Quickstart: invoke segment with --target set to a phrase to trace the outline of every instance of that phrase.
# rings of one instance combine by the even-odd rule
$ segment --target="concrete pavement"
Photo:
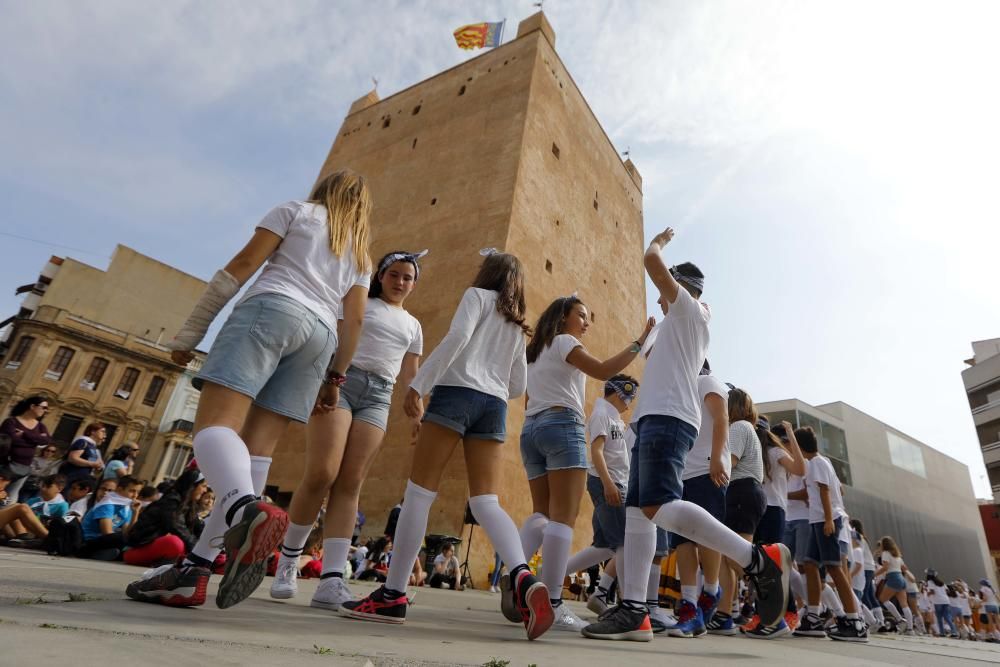
[[[276,602],[268,597],[269,578],[248,601],[224,612],[214,607],[214,583],[208,605],[198,609],[174,609],[128,601],[123,592],[126,585],[143,571],[123,564],[56,558],[39,553],[0,548],[0,664],[43,664],[106,665],[128,659],[133,666],[298,665],[355,666],[436,665],[503,665],[506,660],[511,667],[605,665],[662,665],[664,661],[681,658],[685,664],[708,665],[740,660],[814,667],[857,665],[969,665],[1000,661],[1000,645],[909,637],[875,638],[867,645],[794,638],[757,642],[740,637],[709,637],[687,640],[659,637],[648,643],[590,641],[574,634],[552,631],[536,642],[526,642],[522,627],[506,622],[498,611],[498,596],[478,591],[459,592],[421,589],[404,626],[388,626],[355,621],[307,606],[317,581],[301,581],[298,599]],[[580,603],[570,603],[585,619],[592,616]],[[370,591],[371,584],[351,585],[358,594]]]

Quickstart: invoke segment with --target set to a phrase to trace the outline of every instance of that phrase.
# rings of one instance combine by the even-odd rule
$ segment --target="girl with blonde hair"
[[[195,420],[193,449],[198,465],[218,498],[199,541],[183,561],[153,570],[148,576],[129,585],[126,592],[132,599],[174,606],[203,605],[211,566],[219,552],[219,537],[228,557],[215,602],[224,609],[245,600],[258,586],[266,573],[266,561],[281,541],[289,520],[285,512],[260,500],[272,452],[291,420],[306,424],[312,412],[323,414],[334,411],[360,336],[371,272],[369,252],[372,197],[365,178],[349,171],[337,171],[320,178],[307,200],[286,202],[273,209],[259,222],[251,239],[210,282],[186,322],[168,345],[173,362],[186,366],[216,316],[263,264],[263,269],[220,330],[194,383],[202,391]]]

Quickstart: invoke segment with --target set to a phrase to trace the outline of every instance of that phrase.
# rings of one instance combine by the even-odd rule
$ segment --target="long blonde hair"
[[[316,183],[309,197],[308,201],[322,205],[326,207],[332,253],[339,257],[343,255],[350,239],[358,272],[371,272],[372,264],[369,252],[370,244],[370,219],[373,205],[370,190],[364,177],[349,170],[337,170],[323,177]]]

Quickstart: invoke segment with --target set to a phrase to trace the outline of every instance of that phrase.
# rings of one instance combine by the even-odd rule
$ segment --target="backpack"
[[[66,556],[76,556],[83,546],[84,541],[81,523],[78,517],[74,516],[67,519],[58,519],[51,521],[48,527],[49,533],[44,542],[43,547],[49,555]]]

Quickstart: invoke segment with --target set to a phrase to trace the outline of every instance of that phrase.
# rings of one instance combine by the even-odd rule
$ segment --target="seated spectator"
[[[156,487],[149,485],[145,485],[138,494],[138,499],[143,509],[147,508],[152,503],[160,499],[162,496]]]
[[[68,450],[66,459],[60,468],[59,472],[67,477],[68,483],[80,478],[92,477],[104,470],[104,463],[98,448],[103,442],[106,437],[106,427],[101,423],[92,423],[85,428],[84,435],[74,440]]]
[[[0,508],[0,530],[8,546],[33,546],[33,544],[25,544],[25,542],[41,539],[48,536],[48,530],[31,510],[27,504],[17,503]],[[11,482],[10,476],[12,476],[8,471],[0,469],[0,502],[7,499],[6,489]],[[18,526],[17,531],[12,526]]]
[[[84,541],[80,556],[100,560],[118,560],[126,544],[126,537],[136,522],[141,506],[136,497],[144,484],[140,481],[127,476],[119,479],[117,489],[106,494],[85,516],[82,523],[82,529]],[[112,480],[103,480],[102,483]]]
[[[381,583],[385,582],[392,545],[392,540],[386,536],[378,540],[363,562],[361,567],[358,572],[356,578],[360,580],[377,581]]]
[[[151,503],[141,511],[138,518],[125,537],[128,546],[123,555],[123,560],[130,565],[155,566],[172,562],[185,555],[197,542],[204,525],[198,514],[198,502],[207,489],[207,483],[199,470],[187,470],[177,480],[171,489],[158,500]]]
[[[20,499],[28,499],[38,494],[42,479],[51,475],[57,474],[62,463],[60,451],[57,445],[50,443],[42,448],[39,454],[33,458],[30,468],[31,472],[19,495]]]
[[[96,480],[92,478],[82,478],[71,482],[71,489],[75,487],[79,484],[85,485],[95,489],[86,496],[72,503],[70,509],[70,513],[75,515],[82,519],[89,511],[109,493],[117,490],[118,482],[115,480],[102,480],[95,488]]]
[[[66,513],[73,512],[73,506],[84,500],[84,508],[87,499],[93,492],[96,485],[96,480],[84,478],[74,481],[63,494],[69,507]]]
[[[435,558],[432,572],[429,579],[429,585],[433,588],[448,588],[456,590],[463,590],[463,586],[459,576],[460,566],[458,559],[454,552],[454,545],[447,542],[442,548],[440,553]]]
[[[427,573],[423,570],[422,563],[426,556],[425,552],[421,550],[414,562],[408,582],[412,586],[422,586],[425,584],[427,577]]]
[[[322,575],[323,543],[322,527],[316,527],[312,532],[308,538],[302,554],[299,558],[298,567],[299,576],[303,578],[318,578]],[[350,577],[346,571],[344,575]]]
[[[354,572],[360,572],[363,564],[369,552],[370,541],[350,548],[350,562]]]
[[[66,484],[66,478],[61,475],[53,474],[44,478],[41,482],[38,495],[29,499],[26,503],[43,523],[47,523],[50,519],[63,517],[69,510],[69,504],[61,493]]]
[[[126,443],[114,451],[103,472],[102,479],[119,479],[125,476],[132,476],[134,469],[134,465],[135,459],[140,450],[137,444]]]
[[[214,506],[215,498],[214,490],[213,492],[209,487],[198,502],[198,510],[199,518],[205,520],[211,512]]]

